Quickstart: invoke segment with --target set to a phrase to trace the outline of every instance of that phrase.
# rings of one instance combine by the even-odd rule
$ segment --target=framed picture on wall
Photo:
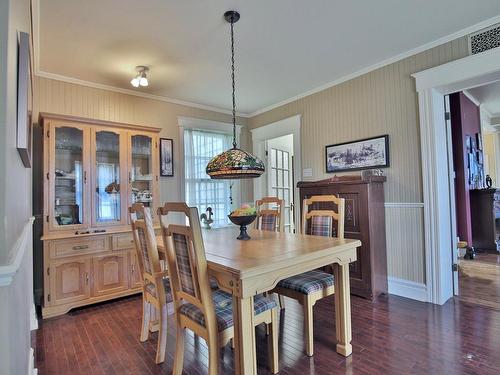
[[[331,145],[325,147],[325,154],[326,172],[329,173],[367,169],[389,167],[389,135],[382,135],[382,136]]]
[[[174,176],[174,167],[173,144],[173,140],[166,138],[160,138],[160,175],[164,177],[170,177]]]
[[[23,163],[26,168],[31,168],[32,125],[31,116],[33,95],[32,88],[32,76],[30,52],[30,37],[28,33],[23,32],[19,32],[18,46],[17,95],[17,111],[16,134],[16,147]]]

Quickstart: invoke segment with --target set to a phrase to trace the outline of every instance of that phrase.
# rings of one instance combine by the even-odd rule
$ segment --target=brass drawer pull
[[[75,250],[81,250],[88,249],[89,247],[89,245],[79,245],[77,246],[73,246],[72,249]]]

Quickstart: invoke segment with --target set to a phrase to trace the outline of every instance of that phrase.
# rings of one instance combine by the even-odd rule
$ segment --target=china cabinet
[[[127,208],[134,202],[142,202],[154,212],[159,205],[158,177],[159,173],[158,142],[159,128],[147,127],[50,114],[40,114],[40,121],[44,133],[44,227],[42,239],[44,243],[44,304],[42,312],[44,318],[64,314],[72,308],[140,292],[141,280],[128,218]]]

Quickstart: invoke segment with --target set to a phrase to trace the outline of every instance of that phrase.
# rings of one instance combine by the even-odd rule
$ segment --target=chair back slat
[[[257,217],[255,221],[255,229],[270,231],[283,231],[284,221],[283,223],[284,205],[284,201],[276,197],[265,197],[256,201]],[[270,208],[274,206],[277,208]]]
[[[185,302],[196,305],[204,313],[207,329],[217,331],[215,313],[209,279],[208,270],[200,223],[198,219],[198,211],[196,207],[189,207],[184,203],[167,203],[158,209],[163,240],[165,245],[172,289],[176,311]],[[168,215],[182,213],[188,218],[188,225],[173,224],[169,223]]]
[[[161,269],[153,223],[149,208],[144,207],[143,203],[134,203],[129,209],[129,213],[131,221],[132,233],[135,245],[139,266],[142,273],[146,273],[151,275],[162,270]]]
[[[318,196],[313,196],[303,200],[302,221],[302,232],[306,234],[322,236],[334,236],[338,238],[344,238],[345,199],[332,195],[322,195]],[[326,209],[317,208],[322,206]],[[334,224],[336,224],[336,227],[334,231]],[[334,209],[336,206],[336,212]]]
[[[143,285],[143,292],[149,294],[159,301],[160,305],[171,300],[165,289],[164,279],[168,276],[167,272],[162,270],[160,262],[153,222],[149,208],[140,203],[135,203],[129,209],[129,215],[131,222],[132,231],[136,252],[136,257],[142,277]]]

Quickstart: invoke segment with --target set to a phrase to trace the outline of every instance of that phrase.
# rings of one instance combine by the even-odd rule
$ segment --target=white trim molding
[[[450,191],[449,180],[446,127],[444,115],[444,95],[500,80],[500,47],[479,54],[470,56],[441,65],[412,75],[416,80],[416,85],[419,103],[424,211],[424,218],[427,301],[438,304],[443,304],[453,296],[452,257],[451,255],[455,237],[452,224],[452,213],[450,203]]]
[[[425,284],[412,281],[408,280],[401,279],[389,276],[388,279],[388,293],[391,294],[420,301],[427,302],[427,292]]]
[[[28,241],[31,241],[31,236],[33,223],[35,218],[31,217],[25,225],[21,234],[15,243],[13,249],[14,259],[10,263],[6,265],[0,266],[0,287],[4,287],[9,286],[12,282],[14,276],[18,271],[24,257],[27,247]]]

